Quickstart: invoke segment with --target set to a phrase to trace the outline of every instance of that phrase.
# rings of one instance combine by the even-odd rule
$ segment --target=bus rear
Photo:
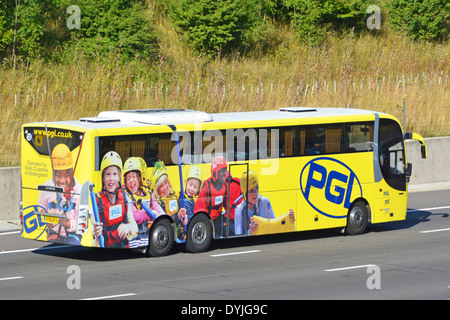
[[[93,155],[94,155],[90,132],[56,123],[45,124],[41,123],[26,124],[22,127],[21,144],[21,155],[22,203],[21,217],[22,221],[22,237],[30,239],[66,244],[92,246],[92,234],[88,232],[89,192],[89,183],[92,173]]]

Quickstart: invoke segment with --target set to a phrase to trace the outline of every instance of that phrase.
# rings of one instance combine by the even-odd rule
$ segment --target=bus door
[[[221,231],[223,237],[227,237],[235,235],[235,215],[234,215],[236,207],[241,203],[244,197],[241,191],[241,183],[240,178],[243,172],[249,172],[249,163],[237,163],[235,164],[229,164],[229,169],[228,167],[229,175],[226,181],[227,186],[226,209],[221,216],[225,224]],[[245,184],[246,186],[249,184]]]
[[[410,177],[412,165],[410,163],[406,164],[406,155],[404,143],[404,139],[414,139],[419,141],[422,145],[422,157],[427,158],[427,152],[425,144],[422,137],[416,134],[407,133],[403,135],[400,125],[396,121],[389,119],[379,119],[379,128],[377,157],[375,167],[375,181],[381,183],[378,188],[380,191],[376,200],[376,214],[372,216],[374,223],[397,220],[402,220],[406,217],[407,201],[407,183]]]

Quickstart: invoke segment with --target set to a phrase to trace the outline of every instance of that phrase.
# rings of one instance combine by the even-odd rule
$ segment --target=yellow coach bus
[[[214,114],[182,109],[153,109],[101,112],[98,116],[71,121],[25,124],[22,128],[21,172],[22,180],[22,238],[92,247],[123,248],[143,248],[151,257],[168,254],[174,242],[185,243],[188,252],[206,251],[212,239],[344,227],[347,234],[362,234],[368,223],[380,223],[405,219],[407,208],[407,183],[411,174],[411,165],[406,163],[404,139],[415,139],[421,143],[422,156],[426,157],[427,150],[422,137],[417,134],[404,133],[397,119],[388,114],[354,109],[293,107],[270,111],[222,113]]]

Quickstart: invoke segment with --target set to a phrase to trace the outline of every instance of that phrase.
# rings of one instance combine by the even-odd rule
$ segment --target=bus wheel
[[[174,232],[171,224],[169,220],[165,219],[160,219],[162,220],[158,220],[151,230],[149,237],[149,244],[147,250],[147,255],[154,257],[158,257],[167,255],[171,249],[174,239]]]
[[[368,221],[368,211],[366,206],[363,201],[356,201],[350,208],[349,213],[347,219],[346,233],[349,235],[358,235],[363,233],[367,225]]]
[[[192,220],[189,225],[188,230],[186,246],[187,251],[194,253],[198,253],[206,251],[208,248],[212,239],[213,231],[211,223],[209,219],[206,215],[202,214],[195,214]]]

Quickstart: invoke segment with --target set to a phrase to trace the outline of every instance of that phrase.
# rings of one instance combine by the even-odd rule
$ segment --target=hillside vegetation
[[[104,110],[147,108],[186,108],[215,112],[275,109],[290,106],[364,108],[393,114],[402,121],[404,106],[406,110],[405,129],[427,136],[450,135],[450,97],[449,68],[450,64],[449,25],[449,4],[443,0],[387,0],[383,1],[347,0],[152,0],[143,1],[107,0],[0,0],[0,97],[1,123],[0,166],[20,165],[20,127],[25,122],[76,119],[86,116],[93,116]],[[80,20],[76,20],[78,7]]]

